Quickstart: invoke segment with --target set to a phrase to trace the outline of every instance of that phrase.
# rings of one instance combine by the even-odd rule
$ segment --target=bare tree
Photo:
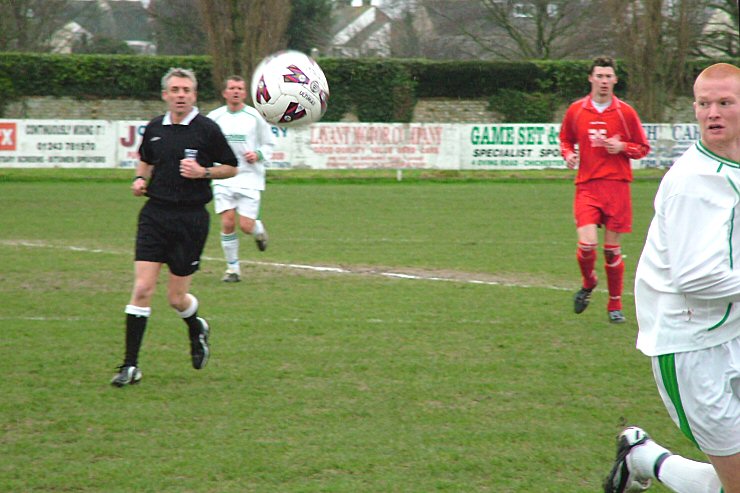
[[[612,31],[616,33],[616,42],[621,57],[627,62],[629,79],[628,88],[629,96],[639,111],[644,122],[661,122],[667,101],[683,87],[689,74],[686,73],[686,63],[688,55],[697,44],[701,31],[705,2],[701,0],[674,0],[667,2],[660,0],[615,0],[610,3],[611,17],[614,21]]]
[[[708,18],[701,37],[693,54],[699,56],[709,58],[724,57],[740,57],[740,3],[736,0],[710,0],[706,8]]]
[[[328,47],[331,37],[333,1],[329,0],[291,0],[292,9],[290,22],[287,27],[286,35],[288,47],[309,54],[315,48],[321,51]]]
[[[64,25],[65,21],[64,13],[70,2],[66,0],[0,0],[0,50],[5,51],[38,52],[49,51],[52,34]]]
[[[429,18],[428,22],[437,26],[436,35],[448,36],[446,42],[451,45],[449,34],[457,35],[457,41],[464,41],[452,51],[459,57],[461,51],[467,55],[478,56],[475,51],[481,51],[489,57],[509,60],[532,59],[557,59],[582,55],[584,46],[602,53],[608,46],[601,31],[601,36],[590,36],[595,27],[594,18],[599,18],[603,1],[567,0],[533,0],[525,1],[503,0],[460,0],[451,5],[447,0],[419,0]]]
[[[419,56],[421,49],[420,36],[414,24],[414,17],[412,12],[407,11],[402,14],[401,18],[393,21],[391,32],[391,52],[392,56],[402,58],[411,58]]]
[[[148,12],[152,19],[157,47],[157,53],[161,55],[190,55],[205,54],[207,50],[206,36],[198,10],[198,0],[151,0],[148,8]]]
[[[215,87],[220,87],[227,76],[236,73],[248,78],[259,61],[265,56],[286,46],[286,30],[291,14],[291,0],[197,0],[208,39],[208,50],[213,60],[213,74]]]

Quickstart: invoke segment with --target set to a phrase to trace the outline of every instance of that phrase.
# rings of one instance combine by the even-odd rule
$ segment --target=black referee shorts
[[[135,260],[163,263],[167,264],[171,273],[178,276],[187,276],[193,274],[199,269],[200,259],[208,236],[210,223],[210,215],[204,206],[189,206],[185,207],[164,205],[154,203],[150,200],[144,205],[139,214],[135,254]]]

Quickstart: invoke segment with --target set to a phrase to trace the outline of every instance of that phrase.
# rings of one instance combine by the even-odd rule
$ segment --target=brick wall
[[[93,119],[116,120],[148,120],[165,112],[165,103],[160,100],[143,101],[139,100],[78,100],[70,98],[34,97],[12,102],[7,106],[3,117],[10,119]],[[500,118],[495,112],[487,111],[487,99],[426,98],[418,101],[414,111],[413,122],[422,123],[500,123]],[[690,98],[681,98],[668,107],[664,123],[686,123],[695,121]],[[199,103],[200,111],[206,113],[224,103],[220,101],[204,101]],[[559,123],[565,110],[564,106],[555,115],[552,122]],[[358,121],[354,115],[348,114],[342,121]]]
[[[11,119],[94,119],[117,120],[148,120],[165,111],[165,102],[157,100],[146,101],[138,100],[111,100],[107,99],[79,100],[70,98],[34,97],[12,102],[7,107],[3,117]],[[496,122],[496,116],[485,109],[487,104],[486,100],[464,100],[437,98],[419,100],[414,111],[414,122],[456,123],[469,123]],[[207,112],[222,104],[222,101],[203,101],[199,103],[200,112]],[[352,114],[345,116],[345,121],[357,121]]]
[[[12,119],[85,119],[122,120],[148,120],[164,112],[166,107],[165,103],[160,100],[117,100],[103,99],[77,100],[72,98],[34,97],[11,102],[6,108],[3,118]],[[201,106],[201,110],[206,112],[218,106],[221,102],[204,102]]]

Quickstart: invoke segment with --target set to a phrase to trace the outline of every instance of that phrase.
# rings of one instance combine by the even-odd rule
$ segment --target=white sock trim
[[[719,493],[722,486],[720,481],[712,465],[708,463],[695,461],[679,456],[674,455],[667,458],[663,463],[660,472],[659,481],[674,491],[689,493]]]
[[[225,259],[227,264],[231,264],[238,263],[239,259],[239,238],[236,232],[226,235],[222,233],[221,238],[221,244]]]
[[[261,220],[257,219],[255,221],[253,229],[251,233],[254,236],[262,234],[264,234],[265,230],[264,226]]]
[[[647,440],[644,444],[636,446],[630,452],[627,458],[629,468],[641,479],[654,478],[654,468],[656,460],[662,455],[670,451],[651,440]]]
[[[150,317],[151,313],[151,307],[139,307],[134,305],[126,305],[125,312],[127,314],[143,317]]]
[[[176,310],[179,316],[184,319],[189,317],[196,313],[198,309],[199,305],[198,299],[193,295],[187,292],[186,297],[190,298],[191,302],[189,307],[183,311]]]

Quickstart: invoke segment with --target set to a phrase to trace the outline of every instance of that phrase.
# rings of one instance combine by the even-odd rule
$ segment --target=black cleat
[[[618,324],[625,323],[626,319],[621,310],[613,310],[608,312],[609,321],[612,323]]]
[[[582,313],[588,306],[590,302],[591,295],[593,288],[590,289],[582,288],[574,294],[574,313],[578,314]]]
[[[263,228],[263,232],[254,236],[255,242],[257,247],[259,251],[264,252],[267,248],[269,238],[266,230]]]
[[[240,276],[238,273],[230,271],[227,270],[222,278],[222,282],[233,283],[240,282]]]
[[[628,427],[621,432],[617,438],[617,448],[615,461],[611,470],[604,483],[604,493],[616,493],[639,492],[647,490],[651,484],[651,480],[646,478],[640,479],[630,470],[630,466],[628,460],[628,456],[633,448],[647,442],[650,438],[643,430],[637,427]]]
[[[191,353],[192,365],[194,369],[199,370],[205,367],[208,361],[210,352],[208,341],[210,329],[206,320],[200,317],[197,317],[201,324],[201,330],[196,339],[191,341]]]
[[[138,367],[134,366],[127,366],[121,365],[119,368],[119,373],[115,375],[111,381],[112,386],[121,387],[128,385],[133,385],[139,383],[142,377],[142,373]]]

